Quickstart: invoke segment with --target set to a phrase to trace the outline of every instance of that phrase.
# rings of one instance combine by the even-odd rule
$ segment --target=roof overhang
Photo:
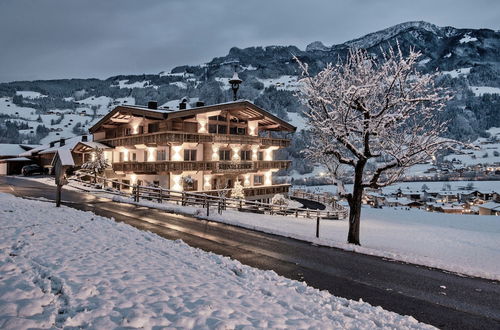
[[[156,110],[133,106],[118,106],[111,111],[97,123],[88,130],[93,134],[104,125],[111,127],[130,121],[132,117],[139,117],[156,120],[182,118],[215,111],[225,111],[233,115],[241,117],[242,119],[258,121],[261,130],[296,132],[296,127],[281,119],[247,100],[238,101],[219,104],[199,107],[184,110],[170,111],[166,110],[162,111],[161,109]]]

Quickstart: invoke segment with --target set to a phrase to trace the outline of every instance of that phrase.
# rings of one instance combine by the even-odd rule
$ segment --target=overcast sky
[[[0,0],[0,81],[90,77],[103,78],[119,74],[157,73],[184,64],[199,64],[207,62],[214,57],[226,55],[229,49],[234,46],[241,47],[275,45],[295,45],[302,49],[312,41],[320,40],[327,45],[340,43],[405,21],[422,20],[441,26],[500,29],[500,0],[425,0],[421,1],[391,0],[232,0]]]

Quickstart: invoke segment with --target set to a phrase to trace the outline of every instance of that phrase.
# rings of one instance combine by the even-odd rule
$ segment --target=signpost
[[[56,207],[60,207],[61,201],[61,193],[63,185],[67,184],[66,172],[69,168],[75,166],[73,158],[69,149],[59,149],[54,156],[52,161],[52,165],[55,170],[55,182],[57,187],[56,198]]]

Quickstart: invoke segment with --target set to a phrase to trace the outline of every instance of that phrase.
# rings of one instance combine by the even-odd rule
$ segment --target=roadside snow
[[[110,328],[140,327],[201,328],[341,328],[365,329],[382,328],[432,328],[410,317],[402,316],[362,302],[357,302],[333,296],[327,292],[314,289],[303,283],[284,278],[271,271],[264,271],[249,267],[231,259],[189,247],[181,241],[170,241],[112,220],[66,207],[56,208],[50,203],[22,199],[0,193],[0,225],[2,229],[0,242],[0,329],[71,327]]]

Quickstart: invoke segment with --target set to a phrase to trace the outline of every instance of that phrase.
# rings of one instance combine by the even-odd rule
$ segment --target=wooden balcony
[[[237,144],[260,145],[264,147],[268,147],[273,146],[283,148],[290,146],[290,140],[286,139],[271,138],[243,135],[226,135],[210,134],[196,133],[170,132],[161,132],[137,135],[126,136],[114,138],[104,139],[96,141],[115,147],[119,146],[148,145],[166,145],[170,143],[224,143]]]
[[[289,167],[292,161],[284,160],[274,160],[272,161],[243,161],[239,162],[225,161],[171,161],[149,162],[129,162],[113,163],[112,167],[114,171],[131,172],[139,174],[155,174],[159,172],[193,171],[211,171],[214,173],[242,173],[255,172],[260,170],[279,169],[285,169]]]
[[[269,195],[282,194],[286,194],[289,192],[291,185],[287,184],[278,184],[276,185],[259,186],[245,187],[243,188],[246,198],[251,198],[257,196]],[[219,190],[210,190],[208,191],[197,191],[200,193],[209,195],[214,196],[219,196]],[[230,189],[222,189],[228,191],[227,196],[230,196]]]

